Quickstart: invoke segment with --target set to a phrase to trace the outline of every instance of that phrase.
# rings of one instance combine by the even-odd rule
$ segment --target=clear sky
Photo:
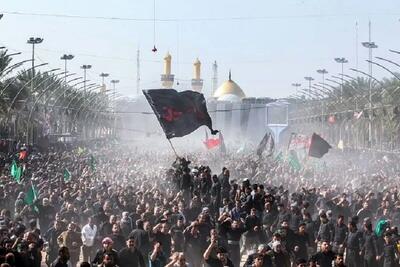
[[[18,59],[30,57],[30,46],[25,43],[30,36],[43,37],[45,41],[36,48],[38,61],[49,62],[51,67],[63,67],[63,62],[58,58],[65,53],[76,55],[75,59],[69,63],[69,71],[82,73],[78,66],[89,63],[94,67],[87,73],[90,80],[100,82],[99,73],[104,72],[110,73],[112,79],[120,79],[118,89],[122,94],[132,96],[136,94],[136,49],[141,48],[141,88],[156,88],[160,86],[160,75],[162,71],[162,59],[168,50],[173,58],[173,73],[182,80],[178,89],[190,89],[190,80],[193,75],[192,64],[197,56],[202,63],[202,74],[205,95],[211,92],[212,63],[215,59],[218,63],[219,83],[227,79],[229,70],[232,69],[232,77],[242,88],[248,96],[284,97],[294,92],[291,83],[300,82],[305,87],[304,75],[320,79],[315,69],[326,68],[331,75],[340,72],[340,65],[334,62],[333,57],[346,57],[349,61],[348,67],[356,67],[356,22],[358,22],[359,42],[368,40],[368,20],[372,20],[372,38],[380,47],[373,53],[400,62],[400,55],[390,53],[388,49],[400,50],[400,0],[250,0],[246,1],[232,0],[156,0],[156,17],[160,20],[166,19],[170,21],[156,21],[156,39],[157,53],[152,53],[153,41],[153,0],[116,0],[112,1],[96,0],[1,0],[0,13],[6,13],[0,23],[0,46],[4,45],[13,50],[25,52]],[[22,15],[9,14],[11,12],[71,15],[90,17],[114,17],[146,20],[120,20]],[[367,72],[368,51],[359,44],[359,68]],[[376,68],[375,72],[378,77],[389,76]]]

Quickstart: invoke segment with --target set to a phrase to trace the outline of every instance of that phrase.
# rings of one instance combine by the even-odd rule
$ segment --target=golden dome
[[[215,92],[213,96],[213,97],[218,98],[225,95],[234,95],[240,98],[241,99],[246,97],[245,94],[238,84],[235,83],[231,78],[231,73],[229,73],[229,80],[224,82]]]

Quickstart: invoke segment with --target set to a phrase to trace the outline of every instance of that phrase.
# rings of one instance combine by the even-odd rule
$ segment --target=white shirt
[[[97,231],[97,226],[95,225],[93,225],[93,229],[89,224],[87,224],[82,228],[81,232],[82,238],[82,242],[84,246],[88,246],[89,247],[93,246]]]

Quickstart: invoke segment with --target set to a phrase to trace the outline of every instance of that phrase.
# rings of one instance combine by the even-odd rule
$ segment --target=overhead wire
[[[282,19],[314,18],[339,17],[344,17],[365,15],[372,16],[399,16],[400,13],[392,12],[370,13],[366,14],[360,13],[344,13],[340,14],[336,13],[328,14],[322,14],[318,13],[314,14],[294,15],[288,15],[272,16],[248,16],[226,17],[210,17],[188,18],[155,18],[155,9],[153,18],[142,18],[124,17],[102,16],[95,16],[73,15],[69,14],[49,13],[22,12],[18,11],[0,11],[4,14],[10,15],[29,16],[54,17],[59,18],[81,19],[100,20],[123,21],[146,22],[178,22],[194,22],[217,21],[238,21],[259,20]]]

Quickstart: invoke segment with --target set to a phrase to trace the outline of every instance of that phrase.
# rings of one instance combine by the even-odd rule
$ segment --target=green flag
[[[79,147],[78,147],[77,151],[78,155],[81,155],[85,152],[85,148]]]
[[[290,167],[294,170],[296,171],[300,171],[302,167],[298,159],[297,155],[295,151],[290,151],[287,159]]]
[[[275,161],[278,162],[282,162],[283,160],[283,153],[281,150],[275,157]]]
[[[14,179],[16,182],[20,184],[21,182],[22,171],[22,167],[18,167],[17,163],[14,161],[13,160],[11,167],[11,175]]]
[[[96,161],[93,155],[91,153],[90,158],[90,166],[93,172],[95,170],[96,166]]]
[[[28,190],[24,199],[24,202],[28,205],[33,205],[36,199],[38,194],[36,189],[32,183]],[[36,206],[35,205],[34,208],[37,212],[38,210]]]
[[[64,172],[64,176],[63,174],[64,178],[64,182],[69,182],[71,179],[71,174],[68,169],[65,169]]]

